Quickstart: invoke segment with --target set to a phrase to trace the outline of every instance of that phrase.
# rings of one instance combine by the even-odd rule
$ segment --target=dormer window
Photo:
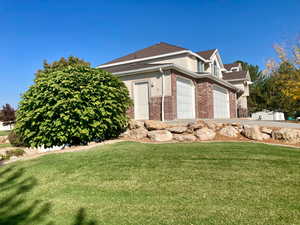
[[[213,75],[217,77],[219,73],[218,67],[216,61],[215,61],[213,65]]]
[[[198,59],[197,62],[197,72],[204,72],[204,62],[202,62],[202,61]]]

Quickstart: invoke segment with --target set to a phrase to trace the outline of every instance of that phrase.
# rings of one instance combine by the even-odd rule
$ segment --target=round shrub
[[[128,119],[126,113],[131,104],[131,102],[128,91],[124,83],[110,73],[99,69],[92,68],[87,65],[77,64],[73,64],[51,69],[47,69],[39,71],[34,83],[22,97],[17,114],[17,122],[14,130],[18,136],[22,137],[24,144],[33,147],[42,146],[49,147],[65,145],[72,145],[85,144],[92,141],[100,141],[118,136],[127,127]]]
[[[11,131],[8,136],[8,141],[9,139],[10,144],[16,147],[18,147],[25,146],[25,145],[21,137],[17,135],[15,131]]]

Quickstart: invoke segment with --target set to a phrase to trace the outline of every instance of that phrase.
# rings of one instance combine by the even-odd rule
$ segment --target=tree
[[[295,46],[289,48],[285,48],[280,45],[275,45],[275,49],[280,62],[274,65],[278,67],[273,68],[272,73],[278,76],[279,79],[277,83],[281,87],[280,90],[285,96],[290,98],[295,101],[300,101],[300,37]]]
[[[4,105],[3,105],[1,110],[0,111],[0,121],[4,122],[4,125],[10,125],[15,122],[16,118],[15,114],[15,110],[10,104],[6,104]]]
[[[249,64],[246,62],[239,60],[237,61],[236,62],[236,63],[240,63],[242,67],[243,70],[245,71],[249,71],[250,77],[252,82],[254,82],[259,79],[262,75],[262,72],[259,67],[260,66]]]
[[[17,120],[14,132],[21,137],[25,145],[35,147],[44,145],[46,147],[83,144],[93,141],[100,141],[118,136],[127,126],[128,118],[126,113],[131,104],[131,102],[128,91],[124,83],[110,73],[99,69],[91,68],[88,63],[83,63],[78,59],[72,58],[72,64],[69,59],[66,64],[62,59],[51,64],[44,64],[44,68],[38,71],[34,84],[28,89],[22,97],[17,114]]]
[[[246,62],[239,60],[235,63],[240,63],[244,71],[249,71],[250,78],[253,83],[250,87],[250,95],[248,98],[248,111],[250,112],[254,112],[262,110],[265,104],[264,105],[265,99],[265,95],[263,91],[262,92],[264,80],[263,77],[262,72],[259,67],[260,66],[250,64]]]

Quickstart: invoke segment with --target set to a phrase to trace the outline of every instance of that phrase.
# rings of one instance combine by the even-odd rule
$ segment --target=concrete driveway
[[[279,121],[270,121],[256,120],[244,119],[240,119],[236,118],[238,119],[203,119],[205,120],[209,120],[222,123],[238,123],[248,125],[256,125],[270,127],[293,128],[295,128],[300,129],[300,123],[294,123]],[[175,124],[184,124],[195,121],[196,120],[179,120],[177,121],[171,121],[168,123]]]

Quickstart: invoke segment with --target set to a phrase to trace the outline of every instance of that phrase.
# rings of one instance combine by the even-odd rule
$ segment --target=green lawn
[[[9,135],[10,131],[0,131],[0,136],[5,136]]]
[[[90,225],[94,224],[103,225],[142,225],[146,224],[157,225],[213,225],[245,225],[293,225],[300,224],[300,150],[297,149],[250,143],[204,143],[182,144],[142,144],[126,142],[103,146],[85,152],[54,154],[28,161],[20,162],[0,167],[0,225],[38,224],[57,225]]]
[[[0,144],[0,148],[9,147],[11,147],[11,144]]]

